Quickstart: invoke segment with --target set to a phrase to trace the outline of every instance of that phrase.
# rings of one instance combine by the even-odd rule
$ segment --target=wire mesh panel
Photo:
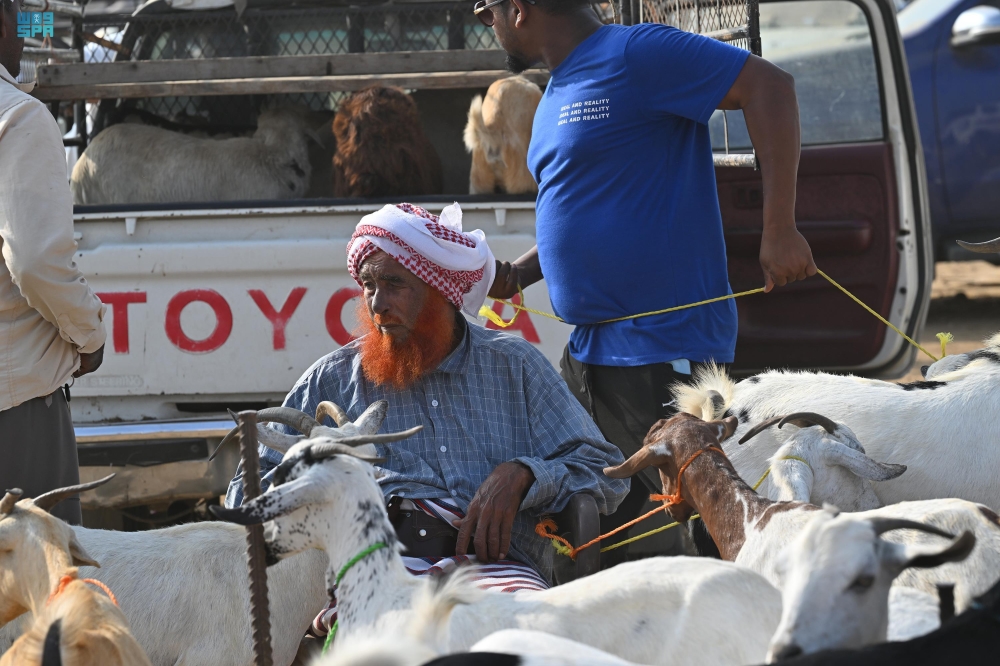
[[[752,52],[756,55],[761,56],[758,0],[642,0],[642,21],[671,25],[683,30],[707,35]]]
[[[134,16],[100,16],[83,18],[82,25],[84,33],[119,44],[118,48],[103,46],[98,42],[91,44],[92,62],[131,60],[294,55],[499,48],[492,31],[475,18],[468,2],[282,9],[249,9],[239,18],[233,10],[159,13],[144,13]]]

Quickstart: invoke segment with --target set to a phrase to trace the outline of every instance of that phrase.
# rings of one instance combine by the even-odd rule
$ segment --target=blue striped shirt
[[[535,481],[521,505],[512,530],[511,556],[534,566],[550,579],[553,548],[533,532],[539,515],[561,511],[574,493],[592,494],[602,514],[614,511],[629,489],[629,481],[606,478],[602,469],[623,462],[622,453],[604,437],[546,358],[522,338],[468,324],[460,345],[435,369],[411,387],[402,390],[373,384],[363,374],[357,341],[349,344],[317,361],[294,386],[283,404],[313,415],[319,402],[328,399],[342,406],[354,420],[373,402],[386,398],[390,407],[381,432],[400,431],[422,423],[424,430],[404,442],[379,447],[379,454],[386,458],[379,481],[386,497],[396,495],[412,499],[452,497],[464,512],[481,484],[499,464],[512,460],[524,464],[534,473]],[[281,454],[262,446],[260,450],[264,490],[269,486],[271,471],[281,461]],[[242,504],[242,473],[240,469],[230,485],[226,505]]]

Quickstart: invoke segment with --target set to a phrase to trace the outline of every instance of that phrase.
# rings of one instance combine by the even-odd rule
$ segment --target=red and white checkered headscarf
[[[447,207],[437,216],[418,206],[404,203],[395,205],[387,205],[380,210],[362,218],[348,246],[348,269],[352,277],[360,284],[359,273],[363,262],[375,252],[381,249],[443,295],[458,308],[475,317],[486,298],[495,275],[495,260],[482,231],[462,232],[462,208],[456,203]]]

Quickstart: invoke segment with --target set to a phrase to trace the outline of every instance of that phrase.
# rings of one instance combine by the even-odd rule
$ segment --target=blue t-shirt
[[[556,67],[535,115],[528,162],[539,188],[536,229],[539,258],[555,313],[576,327],[570,338],[569,353],[582,362],[601,365],[630,366],[680,360],[733,362],[737,330],[736,308],[732,300],[661,315],[605,324],[597,322],[730,294],[725,246],[707,121],[740,73],[749,53],[712,39],[660,25],[644,24],[630,27],[611,25],[598,29]]]

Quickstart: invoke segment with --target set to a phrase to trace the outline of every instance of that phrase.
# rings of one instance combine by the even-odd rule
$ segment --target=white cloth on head
[[[348,268],[353,278],[358,282],[361,263],[377,250],[384,251],[442,294],[459,309],[475,317],[485,300],[494,278],[496,269],[494,257],[481,230],[464,232],[462,228],[462,211],[458,203],[454,203],[443,210],[440,216],[433,215],[424,209],[410,204],[386,205],[380,210],[362,218],[348,246]]]

